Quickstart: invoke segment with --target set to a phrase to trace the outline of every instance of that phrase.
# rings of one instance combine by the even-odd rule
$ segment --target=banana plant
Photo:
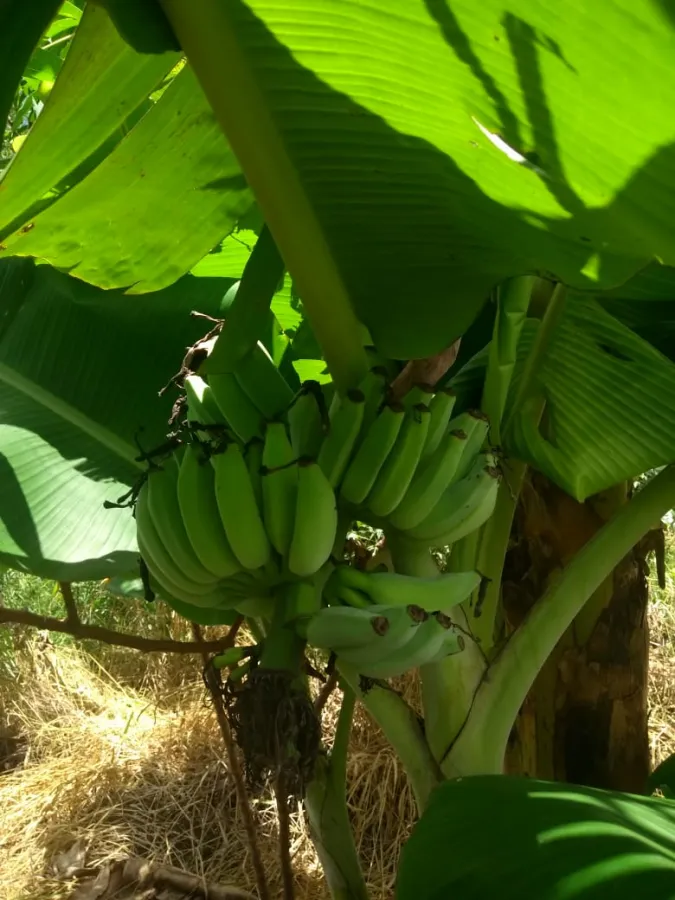
[[[292,8],[259,0],[143,1],[108,0],[87,5],[48,100],[0,183],[0,378],[5,386],[0,431],[5,474],[0,491],[0,560],[47,577],[72,580],[128,573],[142,556],[146,586],[195,622],[229,621],[233,609],[248,616],[260,640],[244,662],[232,660],[230,683],[265,689],[238,695],[239,742],[286,777],[285,790],[305,795],[310,825],[334,897],[366,897],[345,805],[344,772],[354,696],[365,705],[400,755],[423,814],[418,833],[435,828],[454,797],[496,808],[504,779],[482,779],[502,772],[509,733],[531,685],[565,631],[626,553],[675,503],[675,368],[671,343],[675,240],[671,223],[673,10],[658,0],[634,7],[612,0],[582,8],[567,0],[553,19],[531,0],[445,3],[441,0],[398,0],[381,7],[355,0],[336,9],[331,0],[299,0]],[[513,635],[503,632],[500,584],[516,503],[528,467],[544,474],[579,501],[654,468],[659,474],[618,510],[547,589]],[[322,751],[301,665],[306,644],[333,652],[346,697],[332,754]],[[58,6],[45,0],[28,23],[10,0],[0,12],[12,51],[0,72],[0,114]],[[389,571],[364,572],[341,559],[345,533],[352,521],[367,521],[386,535]],[[447,379],[402,386],[419,361],[441,353],[460,340],[460,354]],[[420,667],[425,727],[387,680]],[[407,897],[425,863],[412,840],[399,896]],[[264,727],[271,707],[285,709],[292,728],[282,738]],[[448,570],[441,575],[430,548],[451,545]],[[560,869],[538,891],[555,890],[569,873]],[[584,828],[578,810],[560,828]],[[473,896],[492,896],[482,881]]]

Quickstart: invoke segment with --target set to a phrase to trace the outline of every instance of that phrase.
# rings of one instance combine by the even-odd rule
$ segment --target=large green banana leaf
[[[671,900],[675,895],[675,806],[671,801],[535,780],[503,776],[480,776],[448,782],[435,789],[428,807],[402,851],[395,900],[444,900],[455,897],[464,900],[617,900]]]
[[[588,295],[571,294],[543,361],[531,401],[514,420],[514,426],[503,438],[504,448],[509,454],[528,462],[581,501],[603,489],[672,461],[675,450],[675,364]],[[485,347],[451,381],[459,396],[459,408],[479,405],[488,357]],[[537,329],[537,321],[528,320],[521,336],[506,412],[508,418]],[[670,306],[665,303],[641,304],[649,309]],[[536,424],[544,402],[540,427]]]
[[[666,1],[564,0],[554,8],[528,0],[394,0],[376,5],[369,0],[248,0],[233,0],[227,5],[243,67],[252,75],[353,303],[382,351],[400,358],[435,353],[467,328],[493,284],[509,275],[536,270],[588,290],[618,285],[654,258],[675,264],[675,237],[672,224],[675,125],[671,113],[675,85],[673,15]],[[59,266],[77,265],[76,275],[102,285],[135,285],[135,291],[161,287],[194,264],[206,249],[203,231],[226,233],[244,206],[245,190],[222,138],[205,127],[198,166],[194,158],[186,191],[186,169],[174,159],[186,150],[183,130],[163,130],[163,155],[152,145],[157,135],[146,119],[161,116],[159,103],[128,136],[134,158],[119,156],[49,208],[30,231],[10,238],[7,252],[41,255]],[[161,172],[151,191],[147,186],[151,173],[139,160],[152,160]],[[290,205],[284,212],[291,230],[296,210]],[[292,276],[313,257],[290,264]],[[56,158],[62,153],[59,139],[50,148]],[[202,103],[195,91],[185,103]],[[246,174],[250,161],[238,159]],[[215,177],[217,164],[228,172]]]
[[[73,580],[96,578],[129,571],[135,564],[135,529],[130,509],[104,509],[104,501],[116,501],[139,476],[139,445],[146,451],[163,442],[175,391],[158,398],[157,393],[178,369],[186,347],[205,331],[204,322],[189,316],[194,308],[215,316],[232,279],[186,276],[168,289],[134,298],[102,291],[44,265],[36,266],[29,261],[10,260],[0,264],[0,447],[0,560],[50,578]]]
[[[131,287],[133,292],[150,291],[174,282],[236,225],[240,216],[250,207],[252,200],[238,166],[224,142],[214,118],[190,70],[186,67],[172,82],[158,101],[91,174],[3,241],[7,254],[38,256],[84,280],[106,288]]]
[[[47,205],[59,195],[57,187],[100,149],[118,131],[115,143],[122,139],[120,127],[147,97],[160,80],[179,59],[178,53],[149,56],[136,53],[120,38],[105,12],[100,8],[88,5],[48,102],[3,180],[0,192],[0,235],[6,234],[14,220],[20,227],[27,222],[40,202]]]

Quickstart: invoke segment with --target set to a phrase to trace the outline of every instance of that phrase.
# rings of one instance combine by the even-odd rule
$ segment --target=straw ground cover
[[[254,888],[243,831],[212,711],[205,703],[199,663],[194,657],[164,656],[90,644],[76,646],[69,638],[3,629],[0,647],[0,765],[6,768],[0,779],[0,895],[6,900],[52,900],[69,895],[69,888],[49,874],[54,858],[79,838],[87,846],[87,865],[98,866],[130,854],[172,864],[211,881]],[[399,848],[414,820],[414,804],[400,766],[378,730],[359,711],[354,724],[349,771],[349,796],[357,841],[373,898],[391,898]],[[675,749],[675,536],[670,533],[666,590],[651,584],[650,626],[651,630],[650,735],[655,763]],[[83,586],[77,593],[83,619],[153,637],[190,638],[189,628],[158,606],[152,610],[140,602],[115,601],[95,586]],[[292,850],[300,900],[322,900],[328,896],[302,815],[297,811],[292,820]],[[3,599],[7,605],[26,605],[47,615],[61,615],[60,601],[46,584],[11,573],[4,576]],[[272,897],[280,893],[274,806],[270,797],[262,797],[254,806],[261,849],[270,875]],[[330,742],[339,703],[335,693],[324,709],[324,737]],[[417,683],[409,678],[404,685],[409,701],[416,702]]]

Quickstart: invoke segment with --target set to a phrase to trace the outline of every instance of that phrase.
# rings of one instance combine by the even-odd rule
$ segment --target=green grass
[[[81,622],[149,638],[167,638],[189,640],[191,636],[188,623],[181,620],[160,600],[151,603],[135,598],[124,598],[113,595],[107,590],[104,582],[82,582],[72,586]],[[49,632],[48,641],[55,646],[70,646],[77,644],[94,663],[130,683],[145,680],[150,669],[157,673],[161,663],[160,654],[141,654],[131,649],[113,646],[90,640],[79,640],[67,634]],[[3,606],[12,609],[24,609],[39,615],[65,619],[65,606],[56,582],[45,580],[16,571],[8,570],[0,575],[0,596]],[[18,626],[0,627],[0,672],[11,673],[16,651],[34,630]]]

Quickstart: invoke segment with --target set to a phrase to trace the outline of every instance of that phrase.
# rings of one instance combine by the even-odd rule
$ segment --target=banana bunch
[[[414,604],[392,606],[375,604],[367,608],[357,608],[345,606],[332,606],[322,609],[313,616],[307,627],[307,640],[311,645],[336,652],[338,660],[355,667],[360,674],[370,678],[385,679],[400,676],[411,669],[440,660],[464,649],[464,639],[447,615],[439,611],[430,613]]]
[[[333,400],[328,416],[328,431],[320,445],[318,462],[332,486],[347,506],[359,508],[359,515],[378,525],[392,526],[410,538],[437,545],[452,543],[479,527],[489,518],[496,502],[500,473],[494,454],[481,451],[488,435],[489,422],[482,413],[471,409],[451,418],[456,397],[451,390],[434,391],[429,385],[415,385],[400,403],[389,399],[385,373],[374,367],[359,388]]]
[[[227,376],[214,376],[208,381],[195,373],[185,377],[188,441],[172,456],[150,470],[136,500],[138,546],[152,578],[161,592],[191,605],[232,608],[246,615],[271,616],[276,588],[290,580],[311,577],[327,562],[337,538],[337,508],[335,494],[322,469],[311,455],[296,453],[296,449],[318,452],[322,426],[317,401],[305,390],[288,409],[289,426],[276,411],[287,398],[279,389],[276,398],[266,397],[267,409],[256,417],[256,429],[245,445],[240,438],[242,418],[225,416],[223,394],[215,385]]]
[[[312,578],[329,560],[338,542],[338,504],[343,517],[350,515],[393,529],[427,545],[452,543],[482,525],[494,509],[500,475],[494,455],[483,450],[488,432],[487,418],[470,410],[453,417],[454,393],[419,384],[399,402],[391,399],[387,369],[375,365],[356,389],[334,396],[328,410],[320,384],[306,381],[296,395],[259,342],[228,371],[209,371],[208,365],[183,379],[187,404],[183,442],[172,456],[151,468],[136,501],[138,544],[152,579],[163,593],[195,606],[235,609],[246,615],[271,616],[278,589],[290,582]],[[330,587],[337,601],[357,609],[374,605],[393,607],[415,603],[425,614],[443,612],[476,588],[476,572],[443,577],[427,587],[399,580],[405,576],[371,575],[366,585],[363,574],[340,566]],[[422,631],[439,636],[449,630],[435,620]]]

